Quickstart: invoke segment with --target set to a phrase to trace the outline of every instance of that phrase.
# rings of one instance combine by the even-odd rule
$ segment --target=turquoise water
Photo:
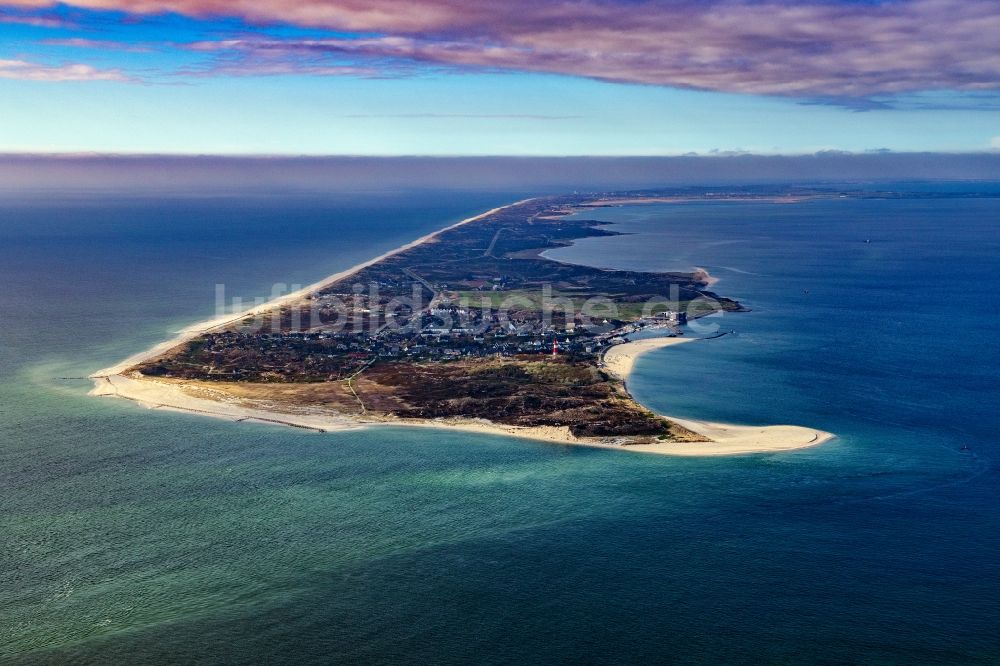
[[[716,289],[754,309],[717,322],[736,335],[652,353],[640,360],[631,386],[645,403],[668,414],[745,423],[795,422],[836,432],[839,440],[796,453],[717,459],[674,459],[445,432],[386,429],[325,435],[142,410],[127,403],[86,398],[87,382],[73,379],[162,339],[178,327],[212,314],[216,282],[246,298],[269,293],[272,282],[308,282],[518,195],[429,193],[320,198],[4,200],[0,206],[0,478],[4,567],[0,580],[0,661],[19,663],[225,663],[646,661],[760,663],[994,663],[1000,660],[1000,479],[997,472],[998,386],[999,200],[830,201],[795,205],[705,203],[596,211],[630,236],[585,240],[552,256],[615,268],[676,269],[704,266],[721,279]]]

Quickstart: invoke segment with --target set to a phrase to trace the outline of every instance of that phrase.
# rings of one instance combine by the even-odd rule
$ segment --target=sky
[[[275,155],[358,155],[669,156],[688,155],[931,152],[1000,152],[1000,2],[985,0],[301,0],[80,0],[60,4],[41,0],[0,0],[0,153],[52,153]]]

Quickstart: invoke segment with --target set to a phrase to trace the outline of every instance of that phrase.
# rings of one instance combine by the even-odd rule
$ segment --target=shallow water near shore
[[[391,428],[325,435],[143,410],[127,403],[85,397],[90,382],[73,379],[160,341],[178,328],[213,314],[215,283],[227,283],[230,295],[268,296],[273,281],[307,283],[522,194],[427,193],[304,198],[0,201],[0,314],[0,479],[4,508],[0,523],[8,563],[0,588],[0,662],[241,662],[602,660],[704,662],[993,662],[1000,658],[1000,561],[998,373],[1000,200],[834,200],[791,205],[726,203],[640,206],[586,212],[631,235],[588,240],[548,253],[555,259],[619,268],[684,271],[700,265],[721,280],[713,289],[754,309],[714,322],[735,335],[658,351],[639,359],[629,385],[641,401],[659,411],[690,418],[752,424],[799,423],[839,434],[833,443],[792,453],[716,459],[673,459],[449,432]]]

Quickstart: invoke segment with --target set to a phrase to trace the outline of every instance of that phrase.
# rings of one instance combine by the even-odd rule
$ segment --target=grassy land
[[[646,302],[632,302],[622,301],[620,296],[613,295],[595,296],[595,294],[553,290],[547,297],[549,306],[555,311],[562,312],[568,308],[575,312],[594,318],[616,319],[626,321],[633,321],[657,312],[669,309],[691,312],[692,316],[700,310],[698,302],[691,308],[692,300],[673,303],[655,301],[647,306]],[[509,291],[459,291],[449,292],[449,297],[458,304],[472,308],[506,309],[510,311],[541,311],[545,305],[546,295],[539,290],[513,290]],[[705,303],[704,310],[709,311],[715,309]]]

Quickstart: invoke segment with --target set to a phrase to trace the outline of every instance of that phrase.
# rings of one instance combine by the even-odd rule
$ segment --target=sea
[[[699,321],[699,336],[728,332],[717,339],[652,352],[640,359],[629,385],[640,401],[663,414],[743,424],[800,424],[836,433],[835,441],[801,451],[718,458],[675,458],[436,430],[385,428],[324,434],[144,409],[126,401],[88,397],[88,375],[215,313],[218,284],[228,299],[270,297],[276,284],[306,284],[525,193],[464,191],[192,194],[7,193],[0,206],[0,664],[646,663],[709,664],[1000,664],[1000,198],[927,196],[955,191],[1000,195],[996,185],[910,185],[914,195],[891,199],[835,198],[791,204],[717,201],[602,208],[580,215],[611,222],[620,236],[586,239],[547,254],[558,260],[611,268],[682,271],[702,266],[720,281],[712,288],[752,310]]]

